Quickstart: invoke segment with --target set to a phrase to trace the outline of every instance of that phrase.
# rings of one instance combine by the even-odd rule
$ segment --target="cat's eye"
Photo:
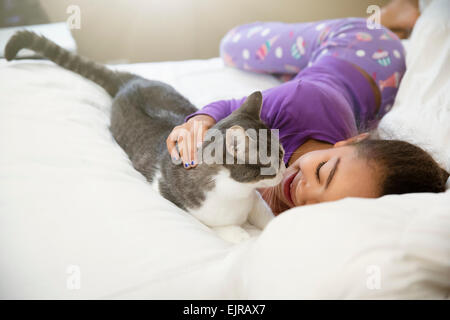
[[[316,176],[319,183],[320,183],[320,170],[322,166],[326,164],[326,161],[321,161],[323,162],[320,162],[316,168]]]

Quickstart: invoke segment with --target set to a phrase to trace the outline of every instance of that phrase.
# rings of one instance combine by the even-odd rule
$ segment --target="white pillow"
[[[377,298],[388,299],[435,299],[450,298],[450,190],[440,194],[412,194],[397,196],[393,195],[374,200],[364,199],[347,199],[336,202],[292,209],[275,219],[266,229],[250,250],[250,254],[244,265],[242,291],[245,298],[257,299],[261,298],[310,299],[322,298],[357,299]],[[430,152],[446,169],[450,169],[450,2],[446,0],[434,0],[418,20],[408,45],[407,64],[408,69],[402,81],[394,108],[381,121],[379,131],[382,138],[392,138],[405,140],[417,144]]]
[[[407,70],[401,84],[392,110],[381,120],[378,130],[381,138],[404,140],[418,145],[430,152],[433,156],[446,170],[450,172],[450,52],[450,2],[446,0],[434,0],[427,7],[418,20],[413,30],[408,46],[408,50],[406,58]]]
[[[335,202],[296,208],[288,211],[275,219],[262,233],[258,240],[249,250],[248,256],[243,265],[242,297],[252,299],[440,299],[448,297],[450,290],[450,215],[448,211],[450,204],[450,191],[446,195],[414,194],[399,196],[388,196],[377,200],[363,199],[347,199]]]

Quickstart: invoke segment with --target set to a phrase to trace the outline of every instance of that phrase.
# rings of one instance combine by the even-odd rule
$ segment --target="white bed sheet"
[[[45,61],[24,61],[8,63],[2,59],[0,66],[0,100],[1,110],[0,139],[1,157],[0,276],[0,298],[103,298],[130,296],[168,298],[215,298],[233,295],[214,283],[221,283],[231,261],[227,256],[237,254],[230,244],[220,239],[205,226],[154,192],[142,176],[133,169],[126,155],[114,141],[108,131],[110,99],[102,89],[81,77]],[[242,94],[276,85],[278,81],[268,76],[259,76],[225,68],[219,58],[210,60],[138,64],[118,67],[147,77],[171,83],[197,105],[219,98],[229,97],[232,92]],[[178,290],[170,291],[170,282],[186,275],[209,278],[206,283],[185,286],[182,293]],[[83,277],[81,290],[69,290],[65,282],[70,281],[70,271],[79,268]],[[145,282],[152,287],[152,292],[139,296],[140,288]],[[248,228],[255,237],[260,231],[254,228]],[[151,258],[145,255],[151,250]],[[220,275],[213,276],[220,269]]]

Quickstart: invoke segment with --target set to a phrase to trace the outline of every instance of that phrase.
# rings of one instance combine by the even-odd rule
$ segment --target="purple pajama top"
[[[334,144],[338,141],[346,139],[357,134],[362,127],[366,128],[369,123],[375,118],[376,110],[374,93],[368,80],[350,62],[331,56],[325,56],[311,66],[298,73],[295,78],[276,87],[263,91],[263,101],[261,113],[261,120],[272,129],[279,129],[279,138],[285,150],[284,162],[287,163],[294,151],[309,139],[316,139]],[[207,105],[195,113],[188,116],[186,121],[194,115],[205,114],[214,118],[217,122],[226,117],[242,105],[246,97],[241,99],[221,100]]]

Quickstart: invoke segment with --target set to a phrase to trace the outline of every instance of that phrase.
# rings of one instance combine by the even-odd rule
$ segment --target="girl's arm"
[[[198,111],[190,115],[185,118],[185,123],[191,118],[198,115],[207,115],[213,118],[217,122],[218,122],[229,115],[235,110],[239,108],[245,101],[246,97],[240,99],[221,100],[219,101],[213,102],[205,106]],[[264,101],[264,93],[263,95],[263,103]]]
[[[275,128],[281,130],[292,123],[290,113],[295,112],[293,109],[297,109],[295,103],[296,94],[299,80],[293,80],[272,88],[262,91],[263,101],[261,111],[261,120],[270,128]],[[195,116],[200,114],[207,115],[215,119],[216,123],[229,115],[243,104],[247,97],[244,97],[239,99],[222,100],[210,103],[198,111],[186,117],[185,120],[186,121]]]

